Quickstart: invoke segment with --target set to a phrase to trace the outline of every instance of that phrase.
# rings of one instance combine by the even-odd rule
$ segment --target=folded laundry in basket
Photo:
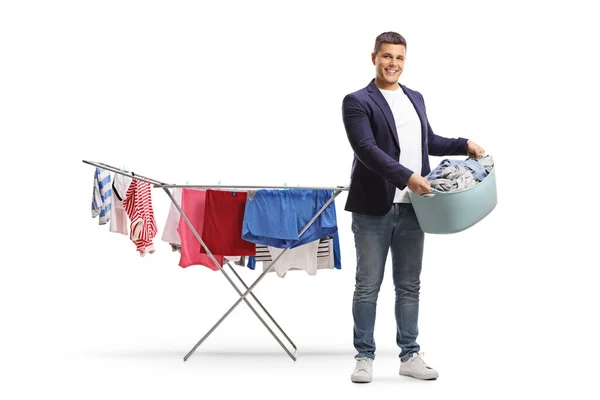
[[[479,163],[484,166],[485,169],[488,174],[490,173],[494,165],[493,158],[492,156],[488,155],[486,155],[479,159],[478,160]]]
[[[487,155],[479,159],[471,158],[464,160],[453,160],[445,159],[429,174],[426,177],[430,182],[432,189],[443,192],[449,192],[467,189],[475,186],[485,178],[489,174],[494,165],[492,156]]]
[[[470,158],[465,160],[455,160],[445,159],[433,170],[424,178],[428,179],[430,181],[440,178],[443,171],[448,167],[452,165],[457,165],[462,167],[471,172],[471,173],[476,181],[482,181],[486,177],[488,173],[484,165],[474,158]]]
[[[448,192],[467,189],[476,185],[477,183],[470,172],[461,167],[455,165],[455,166],[451,166],[444,170],[441,177],[430,182],[431,188],[443,192]],[[458,172],[453,171],[453,167],[457,167],[461,170]]]

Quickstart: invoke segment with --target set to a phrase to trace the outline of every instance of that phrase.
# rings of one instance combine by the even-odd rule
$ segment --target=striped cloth
[[[149,252],[151,254],[155,252],[152,240],[156,235],[158,231],[152,205],[151,188],[149,183],[133,179],[127,191],[126,197],[123,204],[131,222],[130,229],[130,238],[135,244],[138,251],[142,256]]]
[[[255,262],[269,262],[273,261],[268,246],[257,244],[256,247],[256,251]],[[319,240],[319,244],[317,252],[317,257],[320,258],[329,257],[330,241],[333,239],[329,236]]]
[[[109,171],[96,167],[94,175],[94,184],[91,208],[92,218],[99,217],[99,225],[103,225],[110,221],[112,197],[112,190],[111,177]]]

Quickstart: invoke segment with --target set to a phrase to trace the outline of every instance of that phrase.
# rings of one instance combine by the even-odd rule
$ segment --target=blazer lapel
[[[367,87],[370,96],[373,100],[379,107],[382,111],[385,117],[392,134],[394,140],[398,149],[400,148],[395,122],[392,112],[386,100],[381,92],[375,83],[375,79],[374,78]]]

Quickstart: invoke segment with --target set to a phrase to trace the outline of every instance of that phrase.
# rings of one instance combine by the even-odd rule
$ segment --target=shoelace
[[[424,352],[420,352],[419,351],[418,356],[413,362],[418,364],[420,366],[427,369],[431,369],[430,368],[425,362],[422,358],[426,355],[425,354]]]
[[[357,368],[357,370],[362,370],[366,371],[369,361],[368,359],[358,359]]]

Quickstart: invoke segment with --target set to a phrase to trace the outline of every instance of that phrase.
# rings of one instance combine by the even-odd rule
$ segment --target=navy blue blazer
[[[417,172],[424,177],[431,171],[428,155],[440,156],[451,155],[467,155],[467,138],[446,138],[434,134],[427,118],[423,96],[418,92],[399,84],[414,106],[421,122],[422,142],[422,166],[420,171],[412,171],[399,163],[401,149],[392,112],[386,100],[373,79],[366,87],[344,97],[342,107],[343,120],[348,139],[354,152],[349,190],[345,210],[358,213],[379,216],[385,215],[392,206],[396,188],[404,189],[413,172]]]

